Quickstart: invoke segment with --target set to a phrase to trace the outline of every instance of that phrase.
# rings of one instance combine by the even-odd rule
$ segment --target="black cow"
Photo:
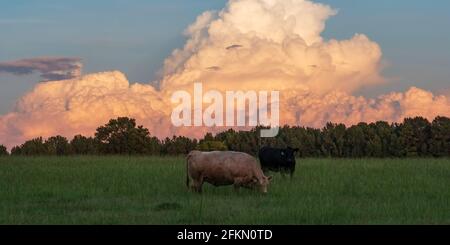
[[[285,149],[274,148],[268,147],[262,147],[259,152],[259,157],[262,169],[264,173],[267,173],[268,171],[279,172],[284,176],[284,174],[289,173],[292,179],[295,169],[296,163],[294,153],[300,150],[298,148],[294,148],[288,147]]]

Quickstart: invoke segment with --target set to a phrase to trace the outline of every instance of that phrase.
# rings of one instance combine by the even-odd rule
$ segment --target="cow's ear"
[[[273,178],[273,176],[268,176],[267,178],[270,182]]]

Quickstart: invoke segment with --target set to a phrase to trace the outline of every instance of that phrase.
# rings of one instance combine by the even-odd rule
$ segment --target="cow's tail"
[[[191,152],[187,155],[186,160],[186,185],[189,189],[190,182],[189,171],[189,164],[190,158],[191,158],[193,153]]]

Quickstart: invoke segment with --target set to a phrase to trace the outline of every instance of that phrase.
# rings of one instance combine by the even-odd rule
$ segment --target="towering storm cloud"
[[[39,57],[37,58],[24,59],[15,61],[7,62],[0,62],[0,73],[11,73],[17,75],[27,75],[36,72],[40,73],[41,78],[45,81],[49,81],[69,79],[81,76],[82,64],[80,58],[54,57]]]
[[[170,101],[171,94],[178,90],[192,91],[194,82],[202,82],[204,90],[214,89],[223,92],[229,90],[280,90],[280,115],[282,124],[322,127],[327,121],[340,122],[350,125],[362,121],[371,122],[379,120],[394,122],[409,116],[423,116],[430,119],[438,115],[450,116],[450,99],[445,96],[438,96],[424,90],[413,87],[402,93],[394,92],[373,99],[353,95],[362,87],[375,86],[389,82],[380,75],[382,52],[380,46],[363,34],[356,34],[348,40],[325,40],[321,36],[326,20],[338,12],[328,6],[304,0],[233,0],[220,12],[204,12],[185,32],[188,38],[184,48],[175,51],[164,62],[163,77],[159,82],[159,90],[150,85],[137,84],[131,85],[121,72],[105,72],[62,81],[56,81],[38,84],[34,90],[19,100],[16,110],[0,117],[0,143],[10,146],[34,137],[61,134],[69,137],[79,133],[92,135],[98,126],[117,116],[129,116],[135,118],[155,135],[161,137],[179,134],[196,137],[211,129],[174,128],[169,121],[173,106]]]

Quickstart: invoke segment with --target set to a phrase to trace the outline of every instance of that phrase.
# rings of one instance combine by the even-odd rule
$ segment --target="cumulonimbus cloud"
[[[214,89],[222,92],[232,90],[280,91],[280,108],[281,124],[321,127],[329,121],[340,122],[350,125],[363,121],[370,122],[381,120],[395,122],[410,116],[423,116],[430,119],[438,115],[450,116],[450,99],[442,95],[437,95],[419,88],[413,87],[404,92],[392,92],[373,99],[354,95],[359,88],[388,83],[381,75],[382,50],[379,45],[363,34],[356,34],[348,40],[324,40],[321,36],[326,20],[338,12],[328,6],[305,0],[233,0],[220,12],[204,12],[186,31],[187,41],[184,47],[176,50],[164,61],[163,77],[158,83],[158,89],[148,84],[130,84],[124,74],[117,71],[91,74],[71,79],[38,84],[32,91],[19,100],[16,110],[0,117],[0,143],[10,146],[34,137],[60,134],[70,137],[79,133],[92,135],[98,126],[117,116],[128,116],[136,118],[138,122],[149,128],[153,135],[163,137],[175,134],[198,137],[207,131],[217,131],[217,128],[174,128],[169,120],[173,106],[170,101],[172,93],[179,90],[192,91],[194,82],[202,82],[204,90]]]
[[[49,81],[62,80],[78,77],[81,75],[82,65],[80,58],[64,57],[39,57],[35,58],[23,59],[15,61],[0,62],[0,73],[10,73],[16,75],[25,75],[30,74],[36,72],[40,73],[41,78],[45,81]]]

